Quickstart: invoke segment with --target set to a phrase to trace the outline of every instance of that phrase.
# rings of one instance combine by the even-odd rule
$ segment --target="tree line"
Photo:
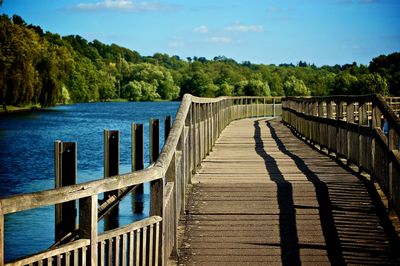
[[[192,57],[184,58],[157,53],[152,56],[142,56],[137,52],[114,44],[108,45],[96,40],[90,42],[77,35],[61,36],[57,34],[43,31],[39,26],[29,25],[18,15],[11,16],[1,15],[0,20],[0,90],[1,104],[20,106],[32,104],[43,106],[50,106],[60,103],[103,101],[121,98],[134,101],[176,100],[186,93],[204,97],[213,97],[225,95],[271,96],[360,94],[379,93],[385,95],[400,96],[400,53],[394,53],[373,58],[369,66],[353,64],[317,67],[313,64],[301,61],[296,65],[290,64],[271,65],[253,64],[248,61],[239,63],[232,59],[222,56],[217,56],[210,60],[203,57]]]

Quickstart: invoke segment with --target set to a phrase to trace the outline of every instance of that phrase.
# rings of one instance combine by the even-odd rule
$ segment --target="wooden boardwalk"
[[[365,265],[400,265],[398,239],[386,216],[376,193],[369,183],[358,178],[340,166],[335,161],[313,149],[293,135],[291,131],[277,120],[253,119],[245,119],[232,122],[223,132],[212,152],[202,163],[202,169],[193,177],[193,186],[186,212],[184,239],[179,251],[179,263],[186,265],[328,265],[360,264]]]

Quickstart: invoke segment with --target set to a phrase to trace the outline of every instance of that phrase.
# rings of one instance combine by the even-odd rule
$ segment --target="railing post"
[[[381,128],[381,113],[379,109],[376,105],[376,99],[374,99],[372,103],[372,118],[371,125],[373,134],[372,135],[372,141],[371,154],[372,156],[371,161],[372,171],[374,174],[376,170],[375,168],[376,164],[375,161],[379,158],[375,158],[376,152],[376,145],[375,128]]]
[[[210,103],[210,118],[211,116],[210,123],[210,141],[211,145],[210,147],[210,151],[212,151],[214,144],[214,124],[215,120],[214,113],[214,103]]]
[[[318,102],[318,116],[321,117],[326,117],[325,113],[324,112],[324,102],[322,101],[320,102]]]
[[[389,211],[393,210],[394,196],[395,191],[394,190],[394,186],[399,184],[394,184],[394,179],[396,178],[395,174],[394,163],[392,159],[388,159],[388,185],[389,189],[388,202],[388,209]],[[399,136],[393,127],[391,123],[389,123],[388,128],[388,151],[387,151],[389,155],[388,158],[390,158],[393,156],[390,156],[392,150],[399,150]],[[399,180],[398,176],[397,179]]]
[[[149,152],[150,158],[150,163],[152,163],[156,161],[159,155],[160,150],[159,133],[159,119],[155,119],[151,118],[150,121],[149,125],[150,127],[149,141],[150,147],[150,154]]]
[[[89,197],[83,198],[79,200],[79,234],[80,238],[86,239],[90,239],[89,255],[88,260],[88,265],[97,265],[98,261],[97,251],[98,225],[97,209],[98,199],[98,194]]]
[[[179,215],[183,214],[184,214],[185,200],[185,196],[187,180],[187,170],[186,172],[187,166],[187,155],[186,148],[187,146],[186,127],[183,127],[180,136],[177,148],[177,150],[181,152],[181,170],[178,176],[179,178],[179,175],[181,179],[180,183],[182,184],[181,191],[181,195],[179,195],[179,196],[181,200],[181,207]],[[177,218],[177,220],[179,220],[179,216]]]
[[[57,141],[53,144],[55,145],[55,188],[58,188],[76,184],[77,172],[77,146],[76,142],[65,142]],[[56,204],[55,209],[55,243],[63,239],[67,234],[76,230],[76,201],[71,201],[63,203]]]
[[[201,162],[202,148],[202,127],[202,108],[201,104],[198,104],[197,107],[197,125],[198,123],[197,131],[198,151],[197,155],[196,170],[197,170]]]
[[[160,216],[162,219],[164,216],[164,204],[163,199],[164,183],[163,178],[161,178],[150,182],[150,216]],[[165,265],[164,256],[164,249],[165,229],[165,224],[166,223],[162,222],[162,226],[160,228],[158,243],[159,242],[158,248],[159,246],[158,252],[153,252],[154,254],[158,253],[158,265]]]
[[[273,117],[277,116],[276,115],[276,99],[275,98],[271,99],[273,100]],[[265,97],[264,99],[264,105],[265,103]]]
[[[372,151],[366,147],[365,146],[364,141],[367,137],[362,135],[361,130],[359,130],[358,139],[359,144],[358,155],[359,160],[358,164],[360,168],[359,168],[360,173],[363,169],[367,170],[371,168],[369,166],[368,168],[368,163],[367,159],[371,157],[367,155]],[[364,126],[368,126],[367,106],[367,102],[360,102],[358,108],[358,123],[359,129]]]
[[[381,121],[381,117],[382,115],[379,109],[373,101],[372,110],[372,127],[373,129],[377,127],[382,128]]]
[[[202,120],[202,130],[201,134],[202,138],[201,137],[202,145],[202,149],[200,161],[201,162],[204,158],[206,154],[206,145],[207,147],[206,138],[207,125],[206,108],[207,104],[205,103],[201,105],[201,110],[202,116],[201,114]]]
[[[367,102],[363,102],[363,103],[359,105],[359,125],[368,125],[368,121],[367,108]]]
[[[191,146],[192,154],[192,174],[194,174],[196,172],[197,168],[197,152],[198,154],[197,145],[197,105],[196,103],[192,103],[192,121],[193,131],[192,133],[193,137],[192,148]]]
[[[354,123],[355,119],[354,110],[355,112],[354,102],[352,102],[347,104],[347,112],[346,110],[347,116],[347,122],[350,123]]]
[[[170,212],[169,216],[171,214],[173,218],[174,224],[174,246],[172,250],[172,254],[176,254],[178,245],[178,226],[179,214],[177,210],[178,206],[178,197],[181,195],[178,195],[178,187],[180,183],[177,179],[177,174],[176,169],[177,171],[176,156],[176,152],[174,152],[170,163],[165,176],[166,182],[170,182],[174,183],[173,196],[174,206],[172,215]],[[164,255],[168,256],[168,253]]]
[[[185,128],[187,128],[187,140],[185,149],[186,157],[186,166],[185,171],[186,171],[185,175],[187,179],[187,183],[190,184],[191,184],[191,147],[192,149],[191,142],[192,135],[191,132],[192,128],[191,121],[192,115],[191,110],[192,108],[191,105],[188,111],[188,114],[185,121]]]
[[[333,117],[332,101],[328,100],[330,101],[327,101],[327,108],[326,106],[327,110],[327,114],[326,117],[330,119],[334,118]]]

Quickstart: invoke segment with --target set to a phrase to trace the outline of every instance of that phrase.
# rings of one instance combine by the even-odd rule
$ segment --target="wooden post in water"
[[[104,178],[106,178],[120,174],[119,173],[120,151],[119,130],[104,130]],[[119,227],[118,218],[119,212],[118,205],[113,207],[111,211],[105,216],[104,224],[105,230],[113,229]],[[117,197],[120,195],[120,191],[117,190],[104,193],[104,199],[106,200],[112,197]]]
[[[171,129],[171,117],[172,116],[169,115],[165,116],[164,125],[164,143],[165,143],[168,137],[169,133]]]
[[[144,169],[144,139],[144,135],[143,124],[137,124],[133,123],[132,126],[132,171],[135,171]]]
[[[4,265],[4,217],[2,209],[2,205],[0,202],[0,265]]]
[[[132,172],[144,169],[144,129],[143,124],[138,124],[132,123],[131,132],[132,145],[131,149],[131,154],[132,158],[131,162],[133,167],[131,168]],[[138,184],[134,189],[132,195],[132,203],[133,213],[139,213],[139,214],[143,213],[144,207],[143,198],[144,188],[143,184]]]
[[[132,166],[131,168],[132,172],[144,169],[144,135],[143,124],[138,124],[132,123],[131,132],[132,145],[131,150],[131,154],[132,158],[131,162]],[[143,184],[140,184],[136,186],[134,193],[137,194],[143,194],[144,190],[143,188]],[[142,210],[144,209],[142,208],[138,208]],[[137,213],[136,210],[135,213]],[[139,212],[142,213],[142,211]]]
[[[120,134],[118,130],[104,130],[104,178],[114,176],[119,174],[120,152]],[[113,195],[117,195],[120,193],[117,191],[113,191],[104,195],[109,197]]]
[[[159,128],[160,122],[159,124],[159,119],[154,119],[152,118],[151,117],[149,126],[150,126],[149,142],[150,146],[150,154],[149,152],[150,158],[150,163],[154,163],[157,159],[159,155],[160,148],[159,139]]]
[[[76,184],[77,172],[77,146],[76,142],[63,142],[58,140],[54,142],[55,151],[55,188],[58,188]],[[68,234],[76,230],[76,201],[71,201],[55,205],[55,243],[61,240]]]

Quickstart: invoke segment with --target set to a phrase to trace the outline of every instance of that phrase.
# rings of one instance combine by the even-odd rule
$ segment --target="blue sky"
[[[400,51],[400,0],[231,0],[209,0],[195,1],[171,0],[167,1],[115,0],[4,0],[0,12],[10,15],[18,14],[28,23],[41,26],[44,30],[63,35],[78,34],[90,41],[96,39],[108,44],[114,43],[137,51],[142,55],[152,55],[157,52],[184,57],[203,56],[210,59],[220,55],[235,59],[239,62],[248,61],[255,63],[274,64],[304,61],[321,66],[356,62],[367,65],[376,56]]]

